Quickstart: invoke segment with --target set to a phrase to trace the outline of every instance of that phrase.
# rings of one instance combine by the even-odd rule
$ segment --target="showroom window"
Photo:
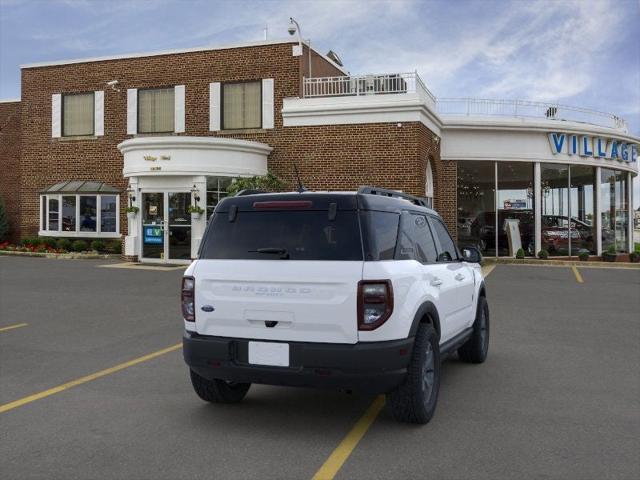
[[[206,211],[207,219],[213,214],[215,207],[219,202],[221,200],[227,196],[227,189],[232,181],[232,177],[207,177]]]
[[[612,245],[617,252],[623,253],[628,251],[628,229],[629,225],[628,200],[628,174],[625,172],[601,168],[600,191],[602,233],[602,249],[605,253]]]
[[[523,248],[526,255],[535,255],[534,189],[533,184],[533,163],[525,162],[497,162],[497,171],[498,188],[497,197],[497,220],[498,256],[515,256],[519,249]]]
[[[94,99],[94,91],[87,93],[64,94],[62,97],[62,136],[66,137],[71,136],[90,136],[94,134],[94,108],[95,104]]]
[[[151,89],[142,89],[137,92],[138,105],[137,109],[138,117],[137,123],[138,127],[138,133],[165,133],[174,132],[175,110],[175,90],[173,86],[169,88]]]
[[[222,85],[222,129],[258,129],[262,127],[262,85],[259,80],[254,82],[228,83]]]
[[[495,162],[487,161],[458,161],[457,199],[457,219],[458,239],[460,246],[474,246],[480,249],[484,256],[495,256],[496,231],[495,202],[495,181],[496,169]]]
[[[41,227],[40,234],[44,235],[64,237],[115,237],[119,236],[119,196],[116,189],[100,182],[78,181],[69,181],[56,184],[42,191],[40,203]]]

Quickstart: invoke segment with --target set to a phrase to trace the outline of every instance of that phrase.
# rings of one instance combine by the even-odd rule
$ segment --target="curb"
[[[511,259],[513,258],[495,259],[483,259],[483,265],[496,264],[521,265],[536,266],[570,266],[596,268],[633,269],[640,269],[640,263],[621,262],[585,261],[557,260],[523,259]]]

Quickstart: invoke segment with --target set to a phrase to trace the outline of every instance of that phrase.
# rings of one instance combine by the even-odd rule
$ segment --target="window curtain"
[[[63,136],[73,136],[94,135],[94,92],[89,93],[63,95]]]
[[[261,128],[261,82],[246,82],[248,83],[225,84],[223,88],[223,129],[236,129]]]
[[[166,89],[138,90],[138,131],[141,133],[174,132],[175,109],[174,88],[164,88]]]

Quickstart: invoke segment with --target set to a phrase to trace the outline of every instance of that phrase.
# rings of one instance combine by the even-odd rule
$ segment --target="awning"
[[[41,191],[42,194],[52,193],[63,194],[67,193],[70,194],[87,194],[91,193],[96,194],[116,194],[120,193],[120,189],[109,185],[103,182],[89,181],[81,181],[73,180],[71,181],[61,182],[53,185]]]

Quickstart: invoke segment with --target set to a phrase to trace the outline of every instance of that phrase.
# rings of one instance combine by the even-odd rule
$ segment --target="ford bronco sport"
[[[252,384],[325,387],[365,392],[385,393],[391,415],[402,422],[425,423],[433,417],[439,392],[441,359],[455,351],[464,362],[482,363],[487,355],[489,336],[489,313],[478,250],[471,248],[459,252],[438,213],[426,207],[421,199],[392,191],[363,186],[358,192],[250,194],[226,198],[219,203],[203,237],[199,255],[186,271],[182,283],[182,310],[184,321],[183,351],[195,392],[207,402],[241,402]]]

